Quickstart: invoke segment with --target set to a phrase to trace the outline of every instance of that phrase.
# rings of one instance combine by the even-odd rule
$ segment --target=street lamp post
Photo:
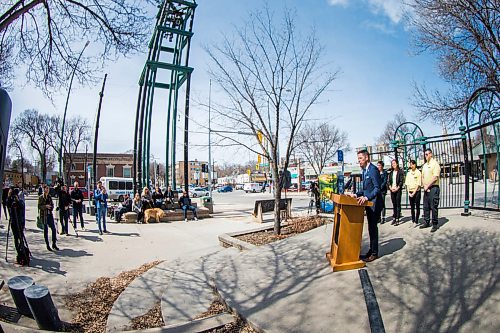
[[[62,155],[63,147],[63,142],[64,132],[65,122],[67,111],[70,94],[74,77],[75,72],[79,62],[85,50],[90,43],[90,41],[87,41],[84,47],[80,53],[78,57],[72,72],[66,101],[65,106],[62,122],[61,133],[61,137],[59,151],[59,177],[63,176],[62,171],[62,163],[63,153]]]
[[[211,198],[212,196],[212,173],[211,152],[211,81],[210,79],[209,88],[209,121],[208,142],[209,147],[208,166],[208,188],[210,195]]]

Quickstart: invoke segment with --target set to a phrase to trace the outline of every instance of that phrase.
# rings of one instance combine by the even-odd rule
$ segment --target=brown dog
[[[158,224],[160,221],[160,219],[166,216],[165,212],[160,208],[153,208],[145,210],[144,217],[144,221],[145,223],[149,223],[150,218],[154,218]]]

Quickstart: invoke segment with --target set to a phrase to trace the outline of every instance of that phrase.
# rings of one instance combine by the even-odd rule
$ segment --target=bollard
[[[39,285],[34,285],[27,288],[24,292],[25,297],[33,315],[33,317],[36,321],[39,328],[45,330],[58,331],[62,325],[56,308],[53,302],[49,291],[47,287]]]
[[[33,317],[24,294],[25,289],[29,287],[34,285],[34,281],[31,277],[27,276],[16,276],[8,280],[8,286],[14,302],[19,313],[26,316]]]

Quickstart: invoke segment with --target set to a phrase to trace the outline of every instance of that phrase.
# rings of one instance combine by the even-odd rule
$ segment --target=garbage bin
[[[202,199],[202,203],[203,207],[205,207],[209,209],[209,213],[212,214],[213,212],[213,204],[212,197],[208,196],[207,196],[200,198]]]

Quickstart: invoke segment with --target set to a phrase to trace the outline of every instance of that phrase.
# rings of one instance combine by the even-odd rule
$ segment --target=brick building
[[[96,163],[97,179],[104,177],[116,177],[133,178],[133,154],[100,153],[97,154]],[[66,174],[69,166],[69,179],[65,182],[71,184],[75,181],[79,182],[80,186],[86,187],[88,177],[86,164],[92,168],[93,158],[93,153],[77,153],[72,155],[71,167],[69,164],[69,156],[65,154],[63,168]]]
[[[195,159],[194,161],[189,161],[188,176],[189,180],[189,184],[192,184],[200,186],[208,186],[208,172],[202,172],[202,164],[208,166],[208,162],[204,161],[199,161]],[[176,184],[180,186],[184,184],[184,168],[185,164],[184,161],[178,161],[176,164]]]

